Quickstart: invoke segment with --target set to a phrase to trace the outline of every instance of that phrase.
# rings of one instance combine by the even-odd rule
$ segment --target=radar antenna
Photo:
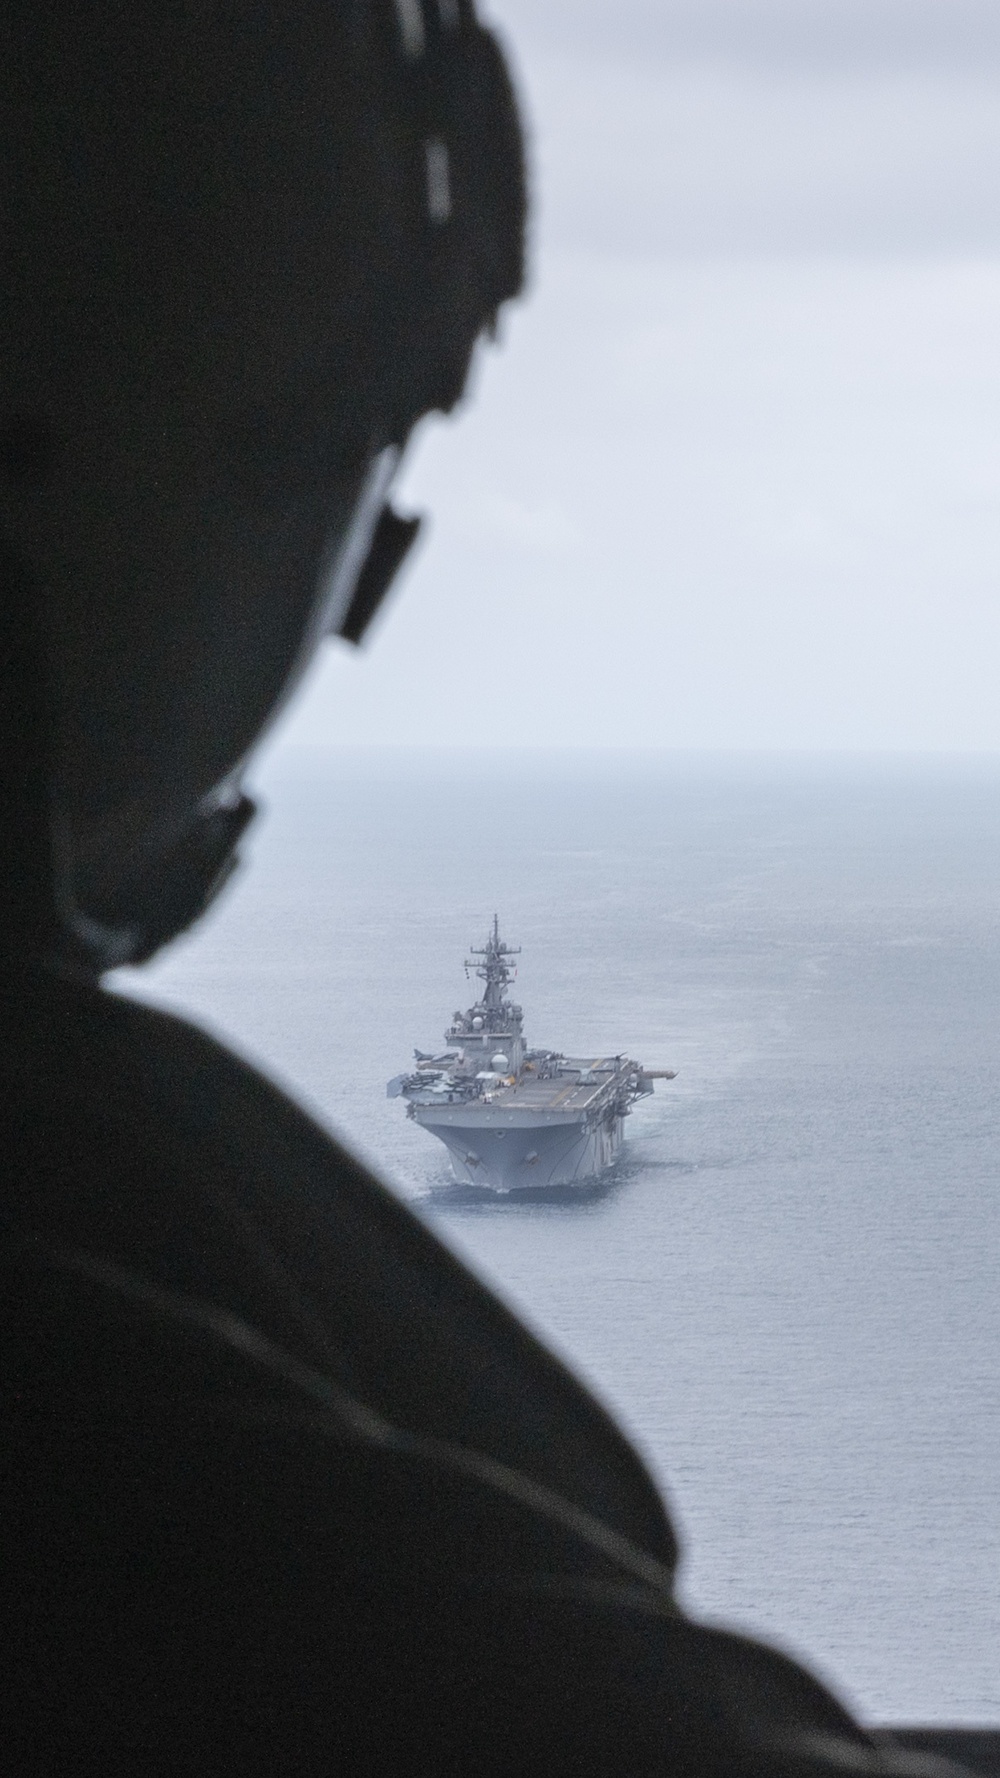
[[[516,968],[507,963],[506,959],[520,954],[521,947],[511,947],[502,941],[499,934],[498,916],[495,912],[492,930],[484,947],[470,946],[470,955],[465,961],[464,966],[467,978],[471,970],[486,983],[482,1003],[487,1012],[499,1012],[502,1006],[507,983],[516,976]]]

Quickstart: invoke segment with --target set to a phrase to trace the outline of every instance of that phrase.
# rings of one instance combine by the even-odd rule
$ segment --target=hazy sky
[[[1000,748],[1000,5],[926,0],[495,0],[491,10],[514,54],[530,128],[534,211],[531,291],[480,365],[473,396],[454,422],[427,426],[407,468],[400,504],[431,513],[425,545],[363,653],[332,644],[291,719],[291,736],[342,741],[755,748]]]

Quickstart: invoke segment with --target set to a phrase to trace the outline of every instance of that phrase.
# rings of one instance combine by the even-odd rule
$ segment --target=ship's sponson
[[[498,1050],[486,1066],[470,1058],[467,1052],[448,1050],[434,1057],[417,1050],[414,1072],[395,1076],[387,1085],[388,1097],[405,1096],[411,1105],[448,1103],[461,1104],[481,1116],[486,1106],[499,1105],[522,1121],[539,1112],[573,1118],[603,1105],[610,1099],[623,1098],[626,1104],[652,1091],[652,1080],[675,1078],[673,1071],[648,1069],[624,1056],[585,1058],[568,1057],[556,1052],[530,1050],[518,1072],[511,1071],[507,1055]]]

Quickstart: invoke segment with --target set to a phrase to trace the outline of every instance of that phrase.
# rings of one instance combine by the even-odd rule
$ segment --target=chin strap
[[[337,633],[343,640],[359,645],[417,536],[423,522],[419,516],[401,516],[387,503],[383,508],[374,530],[369,551],[355,585],[351,602]]]
[[[99,917],[74,905],[64,909],[61,926],[70,944],[54,962],[96,975],[119,966],[141,964],[203,914],[239,865],[238,843],[257,810],[253,800],[229,784],[205,797],[174,844],[149,860],[143,872],[118,886],[113,907],[102,909]]]

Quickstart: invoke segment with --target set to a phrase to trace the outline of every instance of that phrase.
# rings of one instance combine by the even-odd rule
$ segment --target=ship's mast
[[[487,1012],[499,1012],[503,1004],[506,985],[514,977],[515,971],[504,959],[520,954],[521,947],[510,947],[500,940],[498,925],[498,916],[495,912],[492,932],[488,937],[485,947],[470,947],[471,956],[465,960],[465,972],[473,971],[487,984],[481,1002]]]

